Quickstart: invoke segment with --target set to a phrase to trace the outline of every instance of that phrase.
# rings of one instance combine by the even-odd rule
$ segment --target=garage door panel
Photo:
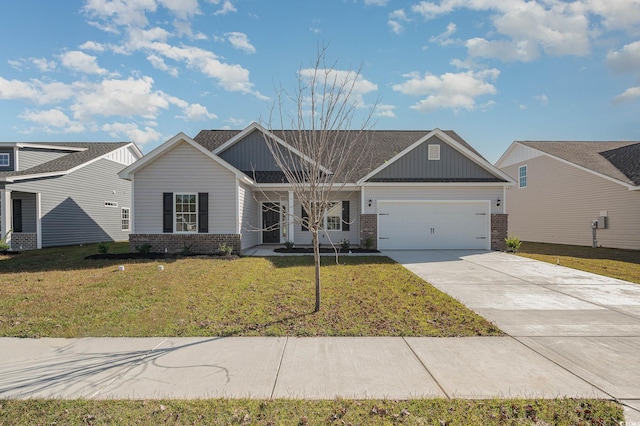
[[[487,202],[390,202],[378,201],[379,210],[378,223],[379,248],[386,249],[438,249],[442,248],[461,249],[488,249],[488,244],[490,217],[488,210],[489,206]]]

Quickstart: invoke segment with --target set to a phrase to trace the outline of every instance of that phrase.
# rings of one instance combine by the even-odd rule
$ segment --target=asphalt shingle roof
[[[359,155],[365,150],[368,155],[367,160],[368,166],[352,175],[352,180],[358,180],[398,154],[429,133],[432,130],[371,130],[365,132],[364,136],[357,141],[360,146],[353,150],[354,155]],[[239,133],[239,130],[202,130],[193,139],[211,152]],[[477,155],[484,159],[479,153],[454,131],[445,129],[444,133]],[[272,132],[277,136],[284,140],[291,138],[295,131],[289,130]],[[356,163],[355,157],[352,163]],[[324,167],[330,168],[329,164]],[[501,178],[496,181],[503,181]],[[353,132],[354,137],[357,132]]]
[[[49,146],[53,148],[67,147],[72,148],[87,148],[82,151],[72,151],[65,155],[56,159],[43,163],[28,169],[17,171],[0,172],[0,178],[6,177],[25,176],[49,173],[64,172],[74,168],[117,149],[130,144],[130,142],[34,142],[33,145],[45,146]]]
[[[625,142],[619,141],[516,141],[519,143],[572,163],[586,168],[628,184],[636,186],[640,185],[640,141],[629,141]]]

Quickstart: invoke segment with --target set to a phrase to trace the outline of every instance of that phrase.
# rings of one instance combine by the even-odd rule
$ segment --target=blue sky
[[[0,141],[93,141],[134,140],[146,153],[180,131],[194,137],[200,129],[240,128],[267,115],[278,86],[294,89],[300,68],[307,68],[315,58],[318,44],[329,44],[327,57],[339,72],[362,68],[355,86],[362,113],[377,100],[376,129],[454,129],[493,163],[513,140],[640,140],[640,0],[447,0],[425,1],[374,0],[103,0],[69,1],[25,0],[3,3],[0,15],[0,35],[4,41],[0,58]]]

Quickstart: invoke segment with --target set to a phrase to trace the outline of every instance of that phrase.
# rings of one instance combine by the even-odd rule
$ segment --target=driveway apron
[[[461,250],[435,250],[413,251],[396,250],[383,252],[423,279],[493,322],[510,336],[512,340],[604,393],[624,403],[627,421],[640,421],[640,289],[640,285],[500,252]],[[451,357],[463,358],[468,355],[451,353]],[[505,364],[505,369],[518,367]],[[497,357],[502,349],[496,347]]]

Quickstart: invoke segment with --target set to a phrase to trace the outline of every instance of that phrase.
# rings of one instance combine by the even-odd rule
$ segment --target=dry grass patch
[[[518,254],[522,256],[555,264],[559,261],[560,265],[636,283],[640,283],[640,251],[605,248],[595,248],[580,246],[524,242]]]
[[[502,334],[497,328],[450,297],[431,286],[386,257],[340,257],[340,266],[331,258],[323,258],[322,312],[313,315],[314,294],[312,257],[241,258],[233,261],[208,258],[187,258],[158,261],[140,260],[129,261],[85,260],[84,256],[97,252],[95,245],[26,252],[16,256],[0,258],[0,336],[35,337],[136,336],[467,336]],[[125,272],[116,271],[119,264],[125,264]],[[115,245],[114,250],[127,250],[123,245]],[[157,269],[160,264],[165,266],[164,272]]]

